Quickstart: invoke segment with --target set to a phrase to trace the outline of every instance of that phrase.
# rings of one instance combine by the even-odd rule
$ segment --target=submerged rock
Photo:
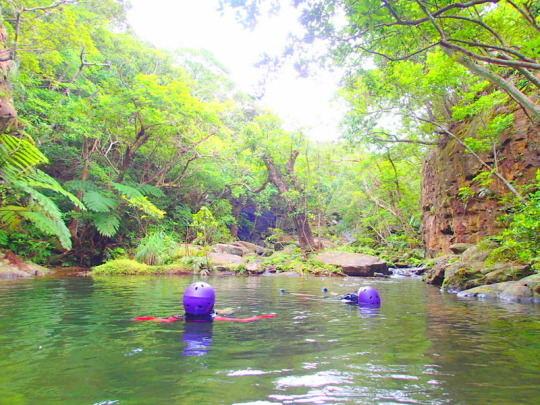
[[[313,257],[313,259],[322,263],[339,267],[346,275],[350,276],[373,277],[377,273],[385,275],[390,273],[386,262],[374,256],[362,254],[333,251],[319,253]]]

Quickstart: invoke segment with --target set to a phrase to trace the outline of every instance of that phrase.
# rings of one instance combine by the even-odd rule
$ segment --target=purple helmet
[[[358,305],[360,306],[364,305],[375,306],[380,306],[381,302],[380,296],[376,289],[369,287],[361,287],[358,291]]]
[[[196,315],[202,315],[210,313],[213,308],[215,300],[215,293],[213,287],[204,282],[197,282],[188,286],[183,295],[183,305],[186,313]]]

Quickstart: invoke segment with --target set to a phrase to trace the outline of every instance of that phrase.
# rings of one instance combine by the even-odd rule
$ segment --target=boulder
[[[211,264],[213,264],[216,268],[220,269],[224,269],[228,270],[245,262],[241,256],[231,254],[223,253],[209,252],[207,256]]]
[[[452,253],[457,254],[461,254],[471,247],[475,245],[467,243],[466,243],[455,243],[451,245],[450,244],[449,248]]]
[[[426,283],[438,286],[442,285],[445,279],[445,274],[446,270],[451,262],[456,256],[443,256],[436,259],[432,267],[426,270],[423,277]]]
[[[469,248],[463,252],[462,256],[462,260],[466,262],[480,262],[485,260],[489,256],[492,251],[493,250],[487,249],[480,249],[479,245],[474,245]]]
[[[458,293],[458,297],[467,298],[473,297],[483,299],[496,299],[508,302],[540,303],[540,274],[535,274],[516,281],[510,281],[488,285],[485,285],[462,291]]]
[[[322,263],[339,267],[346,275],[350,276],[373,277],[375,273],[386,274],[390,273],[386,262],[374,256],[362,254],[333,251],[320,253],[314,256],[313,259]]]
[[[239,256],[243,256],[243,255],[248,253],[250,251],[240,246],[236,246],[232,244],[217,244],[212,246],[212,251],[213,253],[222,254],[226,254]]]
[[[266,270],[263,266],[263,261],[260,259],[256,258],[255,260],[251,259],[247,262],[246,267],[246,271],[251,274],[261,274]]]
[[[265,256],[269,255],[272,251],[271,250],[255,244],[249,242],[243,241],[237,241],[230,244],[231,245],[236,246],[241,248],[249,253],[254,253],[258,255]]]

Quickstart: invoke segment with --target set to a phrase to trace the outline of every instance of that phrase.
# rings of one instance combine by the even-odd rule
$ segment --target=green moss
[[[128,259],[117,259],[106,262],[102,265],[93,268],[91,274],[94,275],[149,275],[172,274],[185,274],[192,273],[193,269],[180,264],[174,264],[158,266],[152,266],[140,263],[136,261]]]
[[[151,266],[144,264],[138,262],[133,260],[127,259],[115,259],[107,262],[99,266],[93,268],[91,274],[96,275],[104,275],[127,274],[149,274]]]

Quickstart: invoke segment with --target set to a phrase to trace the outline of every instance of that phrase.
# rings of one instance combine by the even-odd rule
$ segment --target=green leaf
[[[94,191],[98,191],[99,189],[97,185],[90,181],[74,180],[72,180],[65,183],[65,187],[71,190],[76,191],[80,190],[84,192]]]
[[[61,219],[61,218],[53,216],[49,216],[41,212],[22,212],[22,215],[28,220],[32,222],[34,226],[47,235],[54,235],[58,238],[63,248],[68,250],[71,249],[71,236],[69,230]]]
[[[143,194],[138,190],[130,186],[124,184],[111,182],[113,183],[110,184],[122,195],[124,195],[129,198],[139,198],[143,197]]]
[[[84,202],[91,211],[98,212],[109,212],[117,206],[119,202],[118,200],[104,196],[97,191],[90,191],[85,193],[83,197]]]
[[[161,189],[157,187],[148,184],[138,185],[138,189],[143,195],[147,196],[160,197],[164,197],[165,195]]]
[[[115,235],[119,228],[120,224],[120,219],[116,215],[112,215],[108,213],[97,213],[92,216],[93,222],[97,229],[100,234],[107,237],[111,237]]]

